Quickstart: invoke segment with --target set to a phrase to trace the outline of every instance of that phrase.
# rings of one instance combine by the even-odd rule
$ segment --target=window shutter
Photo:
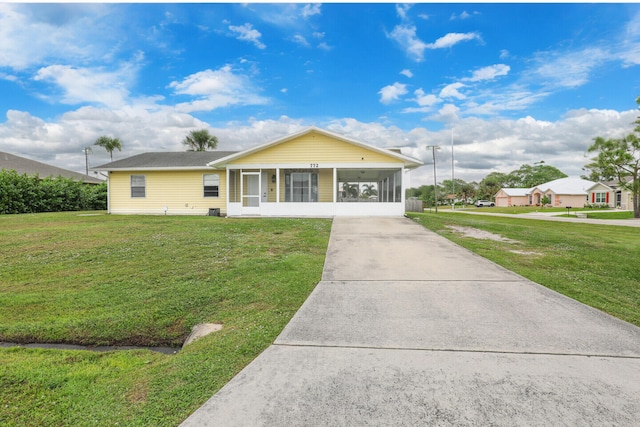
[[[595,193],[592,193],[592,203],[595,203]]]
[[[607,192],[606,195],[606,202],[608,205],[609,201],[609,192]]]

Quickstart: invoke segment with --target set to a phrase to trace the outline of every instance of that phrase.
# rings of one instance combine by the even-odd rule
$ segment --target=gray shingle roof
[[[103,182],[102,180],[86,175],[29,159],[8,153],[4,152],[0,152],[0,169],[15,170],[18,174],[37,175],[41,178],[52,176],[53,177],[61,176],[67,178],[91,184],[98,184]]]
[[[203,152],[149,152],[136,155],[92,168],[94,170],[127,170],[158,169],[195,169],[197,168],[206,169],[208,163],[236,153],[231,151],[205,151]]]

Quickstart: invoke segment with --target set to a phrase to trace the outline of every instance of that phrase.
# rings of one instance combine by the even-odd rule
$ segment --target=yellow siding
[[[110,199],[110,209],[114,211],[124,210],[151,213],[157,212],[162,213],[164,207],[168,207],[168,213],[182,213],[206,211],[211,208],[220,208],[222,213],[226,213],[226,171],[162,171],[128,172],[111,172],[109,177]],[[203,196],[203,174],[220,174],[219,198],[212,198]],[[130,175],[144,175],[146,179],[146,198],[132,198],[130,188]]]
[[[319,195],[318,202],[333,202],[333,195],[334,191],[333,184],[333,169],[323,169],[319,171],[318,183],[319,185]]]
[[[321,168],[323,163],[349,163],[366,162],[403,163],[399,159],[339,140],[318,133],[312,132],[297,138],[265,149],[238,159],[230,163],[235,165],[244,164],[305,164],[313,165],[318,164]]]

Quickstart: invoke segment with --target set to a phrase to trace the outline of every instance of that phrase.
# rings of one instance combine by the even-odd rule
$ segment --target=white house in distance
[[[496,206],[506,207],[511,206],[533,206],[540,205],[542,200],[546,195],[549,199],[549,205],[553,207],[569,207],[580,208],[589,203],[589,199],[590,189],[594,187],[597,183],[577,177],[567,177],[558,179],[530,188],[503,188],[498,191],[495,196],[495,202]]]
[[[405,211],[405,172],[424,165],[420,160],[401,154],[398,150],[381,148],[314,127],[309,127],[302,131],[240,152],[181,152],[147,153],[112,162],[93,169],[108,172],[108,209],[110,213],[131,214],[205,215],[211,213],[233,216],[390,216],[403,215]]]

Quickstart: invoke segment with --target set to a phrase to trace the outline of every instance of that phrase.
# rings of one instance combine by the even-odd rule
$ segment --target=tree
[[[358,198],[359,192],[359,185],[358,183],[354,183],[344,182],[342,188],[345,197],[350,198]]]
[[[496,193],[502,188],[507,186],[508,178],[506,174],[498,172],[492,172],[484,178],[479,184],[478,191],[476,195],[479,199],[483,199],[492,200]]]
[[[508,176],[507,183],[508,187],[521,188],[531,188],[544,183],[557,179],[566,177],[568,176],[558,169],[552,166],[544,164],[544,160],[532,165],[523,165],[517,170],[510,172]]]
[[[110,155],[111,160],[113,160],[113,154],[114,149],[118,149],[118,151],[122,151],[122,146],[121,142],[118,138],[114,138],[106,136],[101,136],[95,141],[94,145],[96,145],[104,148]]]
[[[375,187],[375,184],[363,184],[364,189],[362,191],[362,196],[366,198],[379,195],[378,194],[378,192]]]
[[[592,162],[585,167],[592,170],[592,174],[607,179],[612,179],[617,180],[620,188],[631,192],[633,196],[633,204],[634,218],[640,218],[640,115],[635,122],[636,126],[633,132],[622,138],[616,139],[605,139],[601,137],[596,137],[593,144],[588,148],[588,152],[593,152],[598,153],[596,157],[592,158]],[[636,100],[640,108],[640,96]]]
[[[182,142],[184,145],[188,147],[187,151],[194,151],[203,152],[209,149],[217,149],[218,140],[216,136],[210,134],[207,129],[201,129],[199,130],[193,130],[186,136]]]

